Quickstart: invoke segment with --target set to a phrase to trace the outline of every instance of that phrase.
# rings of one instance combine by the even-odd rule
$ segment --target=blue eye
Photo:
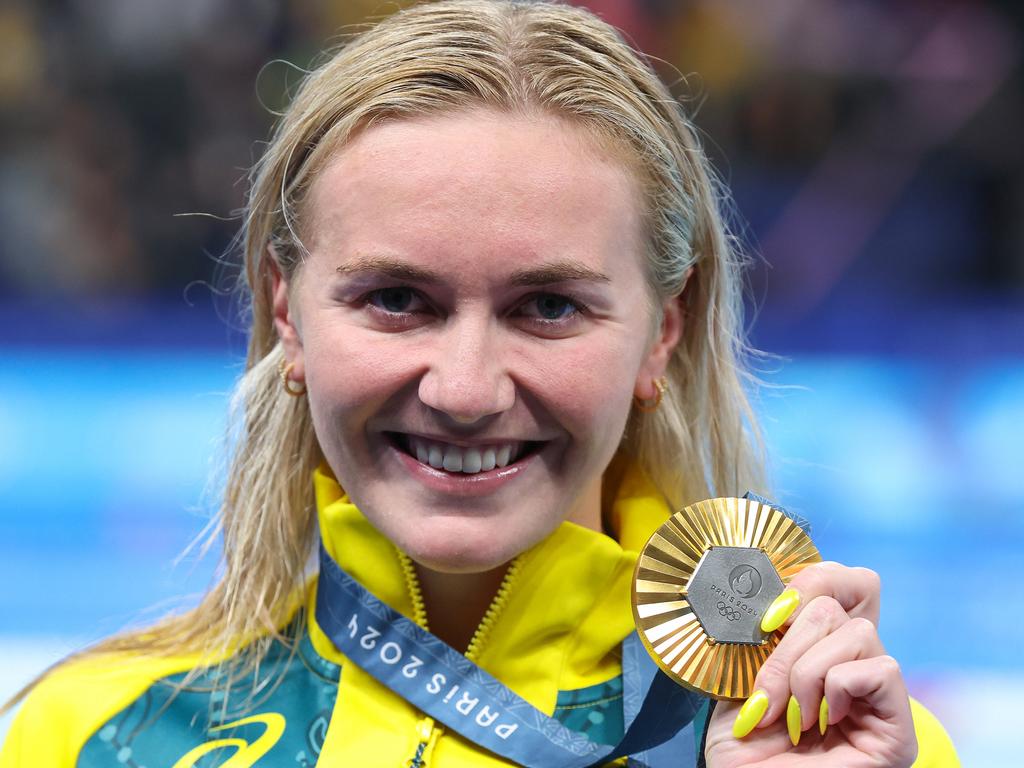
[[[576,311],[576,306],[569,300],[563,297],[551,294],[547,294],[538,297],[535,299],[538,312],[541,318],[548,320],[558,320],[571,315]]]
[[[520,311],[526,317],[543,322],[561,322],[569,320],[580,314],[583,308],[578,302],[558,294],[536,294],[522,305]]]
[[[388,312],[397,313],[408,312],[415,298],[415,293],[412,289],[404,287],[391,287],[374,291],[370,297],[370,302],[376,306]]]

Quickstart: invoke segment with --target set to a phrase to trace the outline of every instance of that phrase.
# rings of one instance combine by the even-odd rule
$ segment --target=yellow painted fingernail
[[[768,608],[762,618],[761,623],[761,631],[766,632],[772,632],[779,628],[793,614],[800,602],[800,594],[794,589],[785,589]]]
[[[767,693],[759,689],[754,692],[742,706],[733,725],[733,736],[739,740],[749,734],[761,720],[768,709],[769,703]]]
[[[819,730],[821,735],[824,736],[828,725],[828,716],[829,710],[827,700],[823,695],[819,709]]]
[[[787,728],[791,742],[796,747],[799,743],[802,730],[801,727],[802,722],[801,709],[799,703],[795,697],[791,695],[787,707],[786,719],[787,723]]]

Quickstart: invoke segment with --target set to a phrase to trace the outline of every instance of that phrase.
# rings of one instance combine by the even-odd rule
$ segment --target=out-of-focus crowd
[[[738,233],[773,267],[755,272],[755,292],[767,296],[765,308],[803,318],[822,304],[885,292],[945,300],[955,295],[1020,296],[1024,291],[1024,128],[1020,65],[1022,12],[1013,2],[878,2],[851,0],[591,0],[583,3],[625,31],[640,48],[651,53],[700,126],[719,170],[734,193],[744,222]],[[0,296],[46,298],[179,296],[189,282],[210,279],[238,228],[237,212],[244,200],[245,177],[289,91],[324,46],[341,41],[344,32],[410,3],[387,0],[5,0],[0,12]]]

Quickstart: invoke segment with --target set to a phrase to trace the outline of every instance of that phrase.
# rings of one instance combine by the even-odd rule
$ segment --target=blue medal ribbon
[[[686,765],[693,756],[693,733],[689,730],[681,733],[706,699],[675,684],[651,660],[634,632],[623,643],[623,698],[625,733],[617,746],[598,744],[536,708],[449,645],[381,601],[340,568],[321,545],[316,611],[317,622],[339,651],[350,660],[421,711],[480,746],[524,767],[589,768],[631,754],[639,765],[647,764],[641,756],[673,739],[674,765]]]

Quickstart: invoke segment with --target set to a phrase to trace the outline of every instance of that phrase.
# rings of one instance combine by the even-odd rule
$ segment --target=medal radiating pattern
[[[676,513],[652,535],[638,557],[633,586],[633,613],[640,638],[659,667],[678,683],[718,699],[737,699],[749,697],[757,671],[780,641],[783,632],[761,633],[759,624],[764,610],[794,576],[807,565],[821,561],[821,556],[808,535],[784,513],[766,504],[741,498],[718,498],[699,502]]]

